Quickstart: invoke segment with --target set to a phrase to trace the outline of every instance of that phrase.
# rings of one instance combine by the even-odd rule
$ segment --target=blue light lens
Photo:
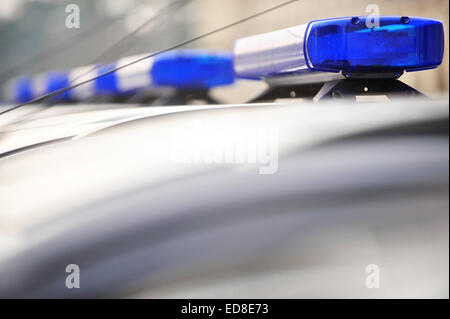
[[[54,71],[43,74],[43,92],[38,92],[38,94],[35,94],[34,98],[40,97],[42,93],[43,94],[50,94],[67,87],[70,85],[69,78],[69,72],[63,71]],[[66,101],[70,99],[69,91],[66,91],[51,97],[47,101]]]
[[[102,65],[98,67],[98,75],[111,71],[115,68],[120,68],[116,71],[95,80],[95,95],[130,95],[147,88],[164,86],[182,89],[197,89],[206,88],[233,83],[234,79],[233,62],[231,53],[221,53],[193,50],[177,50],[159,54],[153,57],[143,59],[146,55],[140,55],[122,58],[114,64]],[[129,64],[138,60],[142,61],[129,65]]]
[[[443,24],[439,21],[427,18],[379,16],[378,21],[368,17],[348,17],[313,21],[306,24],[272,32],[239,39],[235,42],[233,51],[235,72],[238,77],[249,78],[259,78],[308,73],[312,71],[355,73],[401,73],[401,71],[415,71],[437,67],[443,60],[444,41]]]
[[[95,80],[95,93],[100,95],[104,94],[108,94],[117,93],[118,89],[117,88],[117,83],[116,74],[117,73],[113,72],[99,77]],[[115,68],[115,64],[103,64],[97,66],[97,70],[96,75],[100,75],[111,71]]]
[[[151,71],[153,85],[158,86],[170,86],[180,88],[209,88],[217,86],[230,84],[234,82],[234,75],[232,54],[226,53],[213,53],[205,51],[182,50],[180,51],[173,51],[162,54],[155,57]]]
[[[12,101],[16,102],[21,103],[27,102],[33,99],[32,80],[30,77],[22,77],[15,80],[14,81],[11,87],[12,91]]]
[[[33,77],[21,77],[13,80],[11,86],[9,87],[11,91],[9,94],[11,101],[19,103],[24,103],[45,95],[53,93],[58,90],[65,88],[69,85],[68,72],[58,71],[53,71]],[[48,98],[48,101],[66,101],[70,99],[69,92],[64,92]]]
[[[309,68],[317,71],[346,72],[382,72],[400,70],[413,71],[437,67],[442,62],[444,46],[443,26],[440,21],[430,19],[410,17],[394,17],[382,16],[379,20],[379,26],[370,28],[371,24],[367,22],[368,17],[358,17],[358,21],[353,18],[342,18],[326,20],[313,21],[309,23],[306,33],[305,50],[307,54],[307,63]]]

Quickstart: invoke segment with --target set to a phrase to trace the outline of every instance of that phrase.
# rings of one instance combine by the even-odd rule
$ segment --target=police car
[[[432,100],[398,80],[403,73],[438,67],[443,59],[443,25],[438,20],[401,16],[380,17],[380,25],[368,29],[362,16],[313,21],[293,28],[237,39],[231,53],[190,50],[179,50],[125,58],[114,64],[101,64],[13,80],[7,88],[11,100],[17,103],[41,102],[17,108],[5,105],[0,144],[0,189],[2,208],[0,215],[0,297],[39,298],[120,297],[157,298],[439,298],[448,297],[448,100]],[[266,88],[242,104],[222,104],[212,93],[213,89],[262,82]]]

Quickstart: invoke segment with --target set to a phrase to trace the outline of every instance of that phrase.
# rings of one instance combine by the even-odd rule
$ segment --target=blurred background
[[[0,86],[13,77],[34,74],[48,70],[65,69],[97,62],[109,62],[128,55],[157,51],[228,24],[281,3],[284,0],[83,0],[1,0],[0,8]],[[448,94],[449,82],[448,43],[448,22],[449,2],[445,0],[397,0],[393,1],[383,0],[300,0],[294,3],[189,44],[186,48],[201,48],[219,50],[231,50],[235,39],[241,37],[306,23],[314,19],[368,14],[365,9],[369,3],[379,5],[381,15],[404,15],[428,17],[443,21],[445,30],[445,52],[443,64],[439,68],[418,73],[408,73],[401,77],[404,82],[429,95]],[[68,14],[65,10],[69,3],[77,4],[80,9],[80,28],[68,29],[65,24]]]

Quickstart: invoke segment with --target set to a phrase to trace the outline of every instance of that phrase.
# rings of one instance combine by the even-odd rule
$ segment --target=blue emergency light
[[[43,81],[40,83],[34,83],[35,88],[34,92],[35,98],[46,94],[50,94],[70,86],[69,76],[69,72],[65,71],[52,71],[42,75],[42,78],[35,81]],[[51,98],[51,100],[55,100],[65,101],[70,99],[69,91],[65,91]]]
[[[415,71],[434,68],[441,64],[443,58],[444,42],[443,26],[440,21],[426,18],[391,16],[367,17],[363,16],[328,19],[312,21],[306,24],[286,29],[239,39],[235,42],[233,53],[215,52],[196,50],[177,50],[166,52],[150,57],[142,55],[123,58],[115,63],[81,67],[68,71],[49,72],[34,78],[21,78],[14,81],[11,89],[13,98],[16,102],[25,102],[81,82],[86,82],[54,97],[55,101],[78,100],[105,95],[114,96],[130,95],[146,89],[171,88],[179,92],[194,91],[206,91],[210,88],[233,83],[235,78],[272,79],[287,75],[296,75],[305,73],[330,72],[341,73],[347,77],[360,74],[377,77],[381,75],[397,77],[405,71]]]
[[[233,52],[234,56],[234,67],[237,76],[247,78],[261,78],[315,71],[334,72],[341,72],[345,75],[361,73],[396,73],[400,74],[404,71],[415,71],[434,68],[441,64],[443,58],[444,42],[443,24],[439,21],[425,18],[392,16],[364,17],[349,17],[311,21],[307,24],[269,33],[238,39],[235,44]]]
[[[78,67],[68,71],[52,71],[33,77],[33,98],[37,98],[44,95],[50,94],[55,92],[96,77],[106,71],[111,69],[102,64],[93,65]],[[89,81],[78,86],[49,98],[49,101],[59,102],[76,101],[85,100],[94,97],[100,90],[96,88],[99,84],[99,79],[93,81]],[[109,79],[105,75],[105,79],[101,79],[100,84]]]
[[[123,58],[114,63],[78,67],[69,71],[54,71],[41,74],[31,78],[21,78],[14,80],[12,85],[13,95],[12,99],[16,102],[26,102],[36,98],[93,78],[95,79],[50,98],[50,101],[64,102],[69,100],[76,101],[103,96],[121,96],[135,94],[141,90],[162,87],[180,90],[206,90],[213,87],[234,83],[233,57],[231,53],[194,50],[177,50],[163,53],[148,58],[144,55],[136,55]]]
[[[231,84],[234,82],[233,59],[231,53],[214,53],[205,51],[181,50],[179,51],[173,51],[162,54],[155,57],[151,71],[154,86],[169,86],[183,89],[195,88],[205,89],[218,86]]]
[[[66,87],[69,85],[68,72],[60,71],[53,71],[46,73],[40,74],[33,77],[26,76],[17,78],[10,81],[7,86],[9,92],[7,92],[8,99],[13,102],[21,103],[25,103],[43,95],[45,95]],[[69,99],[69,92],[65,92],[58,95],[58,99],[63,100]]]
[[[233,61],[231,53],[214,52],[194,50],[178,50],[162,53],[150,58],[142,59],[144,55],[133,56],[120,59],[117,63],[103,66],[98,70],[100,74],[107,72],[115,68],[120,68],[112,73],[101,77],[95,80],[95,92],[98,94],[131,94],[143,89],[163,87],[169,87],[182,90],[185,89],[206,89],[218,86],[232,84],[234,80]],[[143,59],[136,63],[129,65],[131,62]]]
[[[22,103],[27,102],[33,99],[32,77],[19,77],[21,78],[13,79],[7,86],[8,92],[6,92],[6,96],[8,96],[8,99],[15,102]]]

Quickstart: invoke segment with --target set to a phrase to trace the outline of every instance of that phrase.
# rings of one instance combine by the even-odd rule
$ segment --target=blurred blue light
[[[95,94],[113,94],[118,92],[116,74],[117,73],[113,72],[99,77],[95,80]],[[115,64],[103,64],[97,66],[97,76],[111,71],[115,68]]]
[[[41,84],[34,83],[33,85],[43,86],[34,89],[33,98],[37,98],[43,95],[50,94],[55,92],[59,90],[67,88],[70,84],[69,77],[69,72],[65,71],[52,71],[46,73],[42,75]],[[48,98],[47,101],[54,102],[61,102],[70,100],[70,95],[69,90],[61,93],[54,96]]]
[[[33,99],[32,79],[29,77],[22,77],[15,80],[14,81],[12,85],[12,101],[20,103],[24,103],[29,101]]]
[[[206,89],[217,86],[230,84],[234,82],[234,75],[232,53],[227,53],[192,50],[182,50],[165,52],[146,59],[144,55],[126,57],[119,60],[115,63],[81,67],[68,71],[53,71],[31,78],[20,78],[13,81],[12,94],[15,102],[26,102],[43,95],[49,94],[95,77],[91,84],[86,83],[47,99],[53,102],[60,102],[84,99],[99,96],[126,96],[134,94],[141,90],[156,87],[171,87],[179,89]]]
[[[152,80],[154,86],[168,86],[180,88],[194,89],[199,88],[209,88],[217,86],[230,84],[234,82],[233,60],[231,53],[213,53],[206,51],[183,50],[179,51],[172,51],[155,56],[151,73]]]

